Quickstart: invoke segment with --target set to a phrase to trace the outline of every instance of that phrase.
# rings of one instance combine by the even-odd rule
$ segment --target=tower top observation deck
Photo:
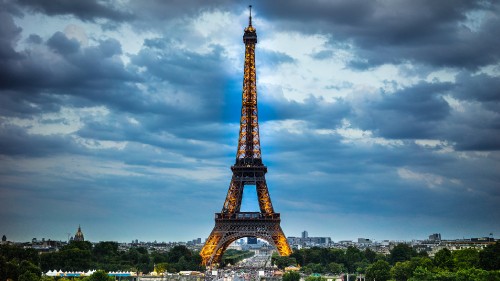
[[[249,22],[248,27],[245,28],[243,38],[243,42],[246,44],[256,44],[257,42],[257,37],[256,30],[252,25],[252,19],[251,10],[252,6],[250,4],[249,6],[250,13],[249,16]]]

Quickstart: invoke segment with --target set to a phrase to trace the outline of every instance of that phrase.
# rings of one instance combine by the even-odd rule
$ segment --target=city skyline
[[[493,233],[480,237],[447,237],[441,238],[441,233],[433,233],[425,237],[414,238],[407,240],[399,240],[383,239],[375,240],[367,236],[359,237],[352,237],[348,239],[333,241],[335,240],[328,240],[331,242],[325,242],[322,244],[349,242],[356,243],[377,243],[386,241],[395,242],[429,241],[452,241],[469,240],[473,241],[484,238],[491,239],[496,239],[493,235]],[[185,237],[185,239],[176,241],[158,240],[150,241],[136,238],[129,241],[117,240],[107,240],[110,241],[120,243],[187,243],[194,242],[199,245],[205,243],[206,238],[196,237],[198,238],[190,237]],[[25,243],[29,242],[38,243],[50,241],[70,242],[74,240],[76,235],[68,232],[66,240],[62,239],[53,239],[50,237],[37,237],[35,236],[28,240],[22,241],[14,241],[3,235],[6,241],[14,243]],[[295,239],[325,238],[330,239],[330,236],[316,236],[318,235],[309,236],[307,230],[300,232],[300,235],[292,234],[287,236],[287,240],[291,241]],[[244,238],[234,240],[233,244],[241,244],[241,241],[248,241]],[[104,240],[94,241],[84,239],[78,241],[88,241],[92,243],[105,242]],[[269,244],[269,242],[263,239],[254,237],[255,241],[260,241]],[[76,233],[84,233],[79,226]],[[304,231],[307,234],[304,236]],[[359,241],[363,239],[363,242]]]
[[[498,32],[500,28],[500,3],[489,1],[333,1],[253,1],[253,24],[259,35],[256,54],[260,131],[263,161],[268,168],[266,179],[274,206],[281,214],[281,224],[286,236],[299,236],[304,229],[315,236],[330,236],[335,241],[361,238],[399,240],[424,239],[432,233],[441,233],[443,238],[482,237],[500,233],[500,152],[500,56]],[[191,237],[207,237],[226,194],[236,153],[240,112],[244,46],[241,38],[249,17],[246,4],[218,0],[210,3],[148,1],[60,1],[0,0],[0,233],[15,241],[28,241],[37,236],[62,240],[80,224],[89,241],[133,241],[182,241]],[[245,188],[242,211],[258,211],[255,190]]]

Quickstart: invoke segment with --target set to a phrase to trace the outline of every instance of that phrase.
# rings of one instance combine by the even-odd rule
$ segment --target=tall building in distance
[[[308,233],[305,229],[301,234],[301,237],[287,237],[287,239],[288,243],[294,247],[298,248],[316,246],[327,246],[331,244],[332,242],[330,237],[309,237]]]
[[[252,244],[256,245],[257,243],[257,238],[255,237],[247,237],[247,244]]]
[[[430,234],[429,239],[431,241],[441,241],[441,234],[439,233],[435,233],[431,235]]]
[[[73,241],[85,241],[84,238],[83,232],[81,230],[80,224],[78,228],[78,229],[73,239]]]

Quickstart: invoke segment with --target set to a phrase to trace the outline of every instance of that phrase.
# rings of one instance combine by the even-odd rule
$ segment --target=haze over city
[[[259,36],[256,52],[259,119],[263,162],[268,166],[267,182],[275,210],[281,214],[281,225],[286,236],[298,236],[306,228],[312,236],[327,236],[337,241],[357,238],[410,240],[427,238],[429,234],[440,233],[445,238],[479,237],[500,234],[500,114],[500,3],[493,1],[257,1],[250,3],[227,1],[104,1],[88,0],[66,1],[1,0],[0,9],[0,234],[14,241],[27,241],[35,237],[65,240],[80,224],[88,240],[141,241],[183,241],[208,235],[214,224],[214,213],[221,210],[231,177],[230,165],[234,165],[239,127],[244,46],[242,42],[243,29],[248,23],[248,4],[253,4],[253,24]],[[242,210],[258,210],[255,191],[246,188]]]

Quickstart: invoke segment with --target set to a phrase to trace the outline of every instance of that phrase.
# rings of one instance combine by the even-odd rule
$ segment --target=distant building
[[[308,236],[308,232],[304,230],[301,234],[301,237],[287,237],[287,240],[290,245],[297,248],[315,246],[327,246],[332,243],[331,242],[331,238],[329,237],[310,237]]]
[[[370,244],[373,242],[369,239],[365,238],[358,238],[358,243],[361,244]]]
[[[73,241],[85,241],[84,238],[83,232],[81,230],[80,224],[78,228],[78,229],[73,239]]]
[[[3,235],[2,237],[1,244],[6,244],[7,243],[7,239],[6,235]]]
[[[247,244],[249,244],[253,245],[257,244],[257,238],[255,237],[247,237]]]
[[[439,233],[435,233],[429,236],[429,241],[441,241],[441,234]]]

